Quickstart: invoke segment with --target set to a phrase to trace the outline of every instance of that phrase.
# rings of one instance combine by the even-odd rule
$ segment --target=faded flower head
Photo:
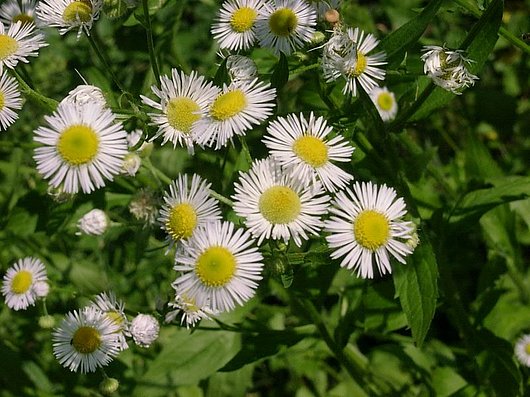
[[[103,234],[106,230],[108,226],[108,220],[107,216],[105,212],[99,209],[93,209],[87,213],[78,221],[77,225],[80,230],[75,234],[79,235],[83,234],[92,235],[99,235]]]
[[[149,347],[158,337],[160,327],[158,322],[153,316],[145,314],[138,314],[132,321],[129,330],[133,338],[134,342],[138,345],[142,347]]]
[[[433,83],[455,94],[460,95],[464,89],[474,85],[478,77],[470,73],[467,69],[468,65],[474,62],[470,59],[465,57],[462,50],[458,50],[452,51],[440,46],[424,46],[422,50],[426,52],[420,57],[424,64],[424,71],[433,81]]]

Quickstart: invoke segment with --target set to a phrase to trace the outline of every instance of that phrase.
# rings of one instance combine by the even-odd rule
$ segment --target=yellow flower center
[[[62,132],[57,144],[57,149],[62,158],[71,165],[79,165],[87,163],[93,159],[97,155],[99,147],[99,139],[97,134],[91,127],[77,124],[79,125],[73,125],[67,128]]]
[[[166,229],[171,236],[176,240],[183,238],[190,238],[197,224],[197,215],[195,209],[189,203],[182,203],[174,206],[171,210],[166,225]]]
[[[201,116],[197,113],[200,109],[199,105],[194,101],[187,97],[178,97],[170,100],[166,108],[166,113],[170,126],[186,134],[189,133],[194,122],[198,120]]]
[[[76,330],[71,341],[71,345],[74,347],[77,352],[84,354],[89,354],[95,352],[99,348],[101,344],[101,340],[99,331],[93,327],[87,326],[83,326]]]
[[[28,291],[32,284],[33,278],[32,273],[26,270],[20,270],[14,277],[11,284],[11,291],[16,294],[22,294]]]
[[[196,263],[195,272],[202,283],[209,287],[219,287],[228,283],[234,275],[236,270],[236,261],[234,255],[226,248],[218,246],[214,246],[209,248],[200,255]]]
[[[253,26],[257,16],[257,12],[253,8],[247,7],[241,7],[233,13],[230,19],[230,24],[233,30],[239,33],[245,32],[251,29]]]
[[[210,109],[210,113],[213,118],[220,121],[223,121],[230,118],[234,116],[240,112],[246,107],[247,103],[246,98],[244,92],[239,89],[235,89],[235,90],[219,95],[214,101]]]
[[[118,326],[120,326],[120,331],[121,329],[121,327],[124,321],[123,317],[119,312],[112,310],[106,312],[107,317],[115,324]]]
[[[384,111],[389,111],[391,110],[394,103],[394,100],[391,94],[387,92],[381,92],[377,98],[377,103],[380,108]]]
[[[12,55],[17,51],[19,46],[16,40],[13,38],[5,34],[0,34],[0,60],[2,61],[6,59]]]
[[[351,77],[357,77],[361,75],[365,70],[367,66],[367,61],[366,56],[358,51],[356,52],[357,60],[353,69],[349,73]]]
[[[83,23],[89,22],[92,18],[92,4],[90,0],[84,0],[79,1],[75,1],[71,3],[64,9],[63,14],[63,20],[70,23],[78,21],[78,20]]]
[[[386,243],[390,235],[390,227],[389,222],[383,214],[372,210],[365,210],[359,214],[353,225],[355,238],[358,244],[372,251],[374,251]]]
[[[15,23],[19,21],[23,23],[21,24],[30,23],[34,23],[34,18],[24,13],[17,15],[12,18],[12,22]]]
[[[296,155],[305,162],[315,168],[319,168],[328,162],[328,149],[324,142],[320,139],[313,136],[308,135],[297,138],[293,144],[293,150]]]
[[[526,343],[525,350],[526,354],[530,355],[530,343],[528,343],[527,345]]]
[[[301,209],[301,204],[299,196],[291,188],[283,186],[273,186],[263,192],[259,200],[258,207],[260,212],[268,222],[275,224],[286,224],[296,219],[300,213]]]
[[[292,9],[288,8],[282,8],[271,14],[269,21],[269,26],[272,32],[277,36],[288,37],[296,28],[298,23],[298,19],[296,15]]]
[[[4,108],[5,104],[5,97],[3,92],[0,92],[0,111]]]

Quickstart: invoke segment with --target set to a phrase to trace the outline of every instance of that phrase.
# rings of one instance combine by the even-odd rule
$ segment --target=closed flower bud
[[[106,230],[108,226],[108,219],[104,211],[97,209],[93,209],[82,217],[77,224],[79,231],[75,234],[79,235],[83,234],[92,235],[99,235],[103,234]]]

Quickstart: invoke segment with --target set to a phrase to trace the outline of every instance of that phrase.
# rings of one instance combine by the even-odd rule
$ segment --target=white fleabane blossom
[[[148,347],[157,339],[159,334],[160,326],[157,320],[152,315],[144,314],[138,314],[131,322],[129,330],[132,336],[135,343],[139,346],[144,347]]]

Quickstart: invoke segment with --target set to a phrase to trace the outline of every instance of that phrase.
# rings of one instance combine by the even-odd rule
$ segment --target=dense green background
[[[132,346],[109,365],[107,373],[122,382],[117,395],[130,396],[349,396],[395,395],[406,396],[523,396],[530,372],[513,358],[513,344],[522,333],[530,332],[529,281],[530,210],[529,141],[530,121],[529,87],[530,53],[497,36],[499,24],[518,38],[530,31],[529,1],[489,1],[388,0],[384,1],[346,1],[341,13],[345,23],[377,34],[390,57],[387,85],[400,99],[401,109],[412,109],[418,95],[428,83],[419,57],[422,45],[445,43],[454,49],[463,45],[476,62],[472,68],[481,80],[458,97],[436,88],[419,110],[385,128],[365,97],[353,102],[342,97],[340,85],[325,85],[316,67],[319,50],[294,54],[288,59],[289,77],[285,65],[265,49],[251,51],[263,79],[279,84],[277,115],[312,110],[325,117],[357,147],[348,169],[358,179],[393,185],[407,202],[412,219],[418,222],[421,244],[405,266],[395,265],[393,277],[360,280],[331,261],[322,239],[314,239],[299,250],[292,246],[285,255],[267,251],[267,274],[253,301],[220,319],[224,323],[204,322],[192,333],[175,325],[164,325],[159,342],[147,350]],[[164,311],[172,292],[170,284],[175,277],[170,256],[164,256],[163,233],[157,226],[146,227],[132,218],[126,206],[141,187],[161,195],[166,186],[144,165],[136,178],[120,177],[103,189],[58,205],[46,193],[47,185],[36,172],[32,154],[32,133],[50,110],[28,99],[15,124],[0,136],[0,265],[3,271],[20,257],[35,255],[45,261],[52,288],[46,304],[58,321],[66,311],[77,309],[99,292],[111,289],[125,301],[128,313]],[[96,24],[93,37],[104,49],[127,94],[121,94],[83,36],[78,42],[73,32],[61,38],[53,29],[46,30],[48,44],[30,64],[16,68],[30,86],[58,101],[84,79],[104,90],[114,110],[121,114],[127,129],[143,128],[151,137],[154,133],[137,96],[148,95],[155,80],[151,71],[142,8],[109,8]],[[2,304],[0,311],[0,396],[97,396],[100,374],[73,374],[60,366],[51,353],[50,331],[38,328],[39,307],[15,313]],[[156,51],[163,74],[175,66],[214,78],[220,62],[209,30],[220,1],[149,1]],[[192,158],[182,149],[156,146],[150,161],[170,178],[181,172],[198,172],[226,197],[232,195],[236,171],[250,168],[238,141],[219,152],[200,151]],[[75,236],[77,218],[92,208],[104,208],[116,224],[101,238]],[[267,155],[260,140],[266,126],[259,126],[246,137],[253,159]],[[349,362],[358,374],[352,378],[339,362]],[[226,205],[222,207],[226,218],[240,222]],[[125,12],[119,19],[108,16]]]

